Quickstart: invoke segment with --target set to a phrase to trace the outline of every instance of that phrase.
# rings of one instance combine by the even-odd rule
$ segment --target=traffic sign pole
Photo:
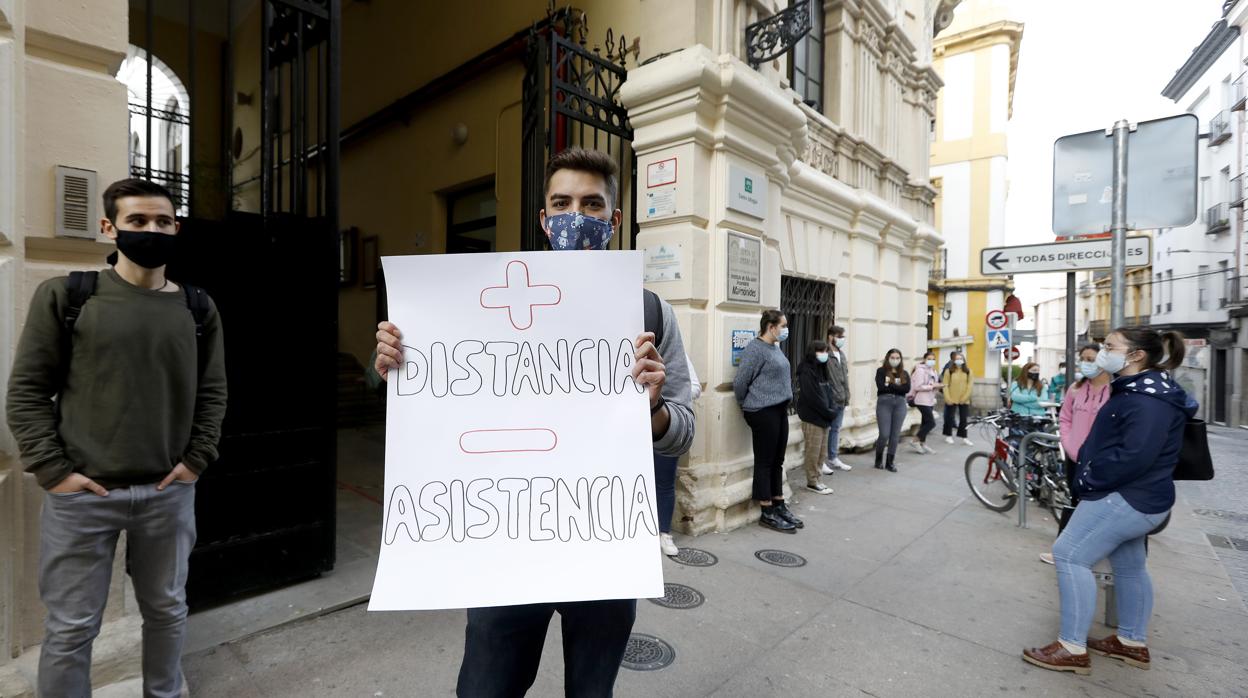
[[[1124,322],[1127,207],[1127,177],[1129,122],[1124,119],[1118,121],[1113,128],[1113,148],[1114,164],[1112,184],[1112,220],[1111,301],[1111,330],[1122,326]]]
[[[1066,391],[1070,390],[1074,383],[1074,376],[1076,357],[1076,323],[1075,319],[1076,309],[1076,274],[1068,271],[1066,281],[1066,316],[1065,323],[1066,345],[1065,349],[1066,361]]]

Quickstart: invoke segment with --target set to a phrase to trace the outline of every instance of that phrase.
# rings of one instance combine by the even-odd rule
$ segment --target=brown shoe
[[[1027,649],[1023,653],[1022,658],[1027,662],[1046,669],[1057,671],[1070,671],[1080,675],[1089,675],[1091,671],[1090,656],[1086,653],[1079,655],[1074,655],[1067,651],[1060,642],[1056,641],[1044,647]]]
[[[1150,666],[1150,655],[1147,647],[1132,647],[1122,644],[1115,634],[1100,640],[1089,638],[1087,645],[1089,650],[1099,655],[1121,660],[1131,666],[1147,670]]]

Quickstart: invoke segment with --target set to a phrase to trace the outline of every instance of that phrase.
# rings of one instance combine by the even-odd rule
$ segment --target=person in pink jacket
[[[934,410],[937,391],[943,387],[939,380],[935,371],[936,357],[933,352],[926,352],[923,362],[916,365],[911,374],[909,399],[920,412],[922,419],[920,428],[911,447],[918,453],[935,453],[934,449],[926,445],[926,438],[935,427]]]
[[[1072,388],[1066,391],[1059,414],[1061,442],[1065,457],[1065,472],[1068,483],[1073,483],[1080,450],[1088,436],[1098,413],[1110,395],[1110,386],[1113,376],[1100,368],[1095,362],[1100,347],[1095,344],[1087,344],[1079,349],[1076,381]],[[1068,523],[1078,502],[1072,486],[1070,508],[1064,510],[1059,520],[1059,535]],[[1039,559],[1048,564],[1053,564],[1052,552],[1043,552]]]

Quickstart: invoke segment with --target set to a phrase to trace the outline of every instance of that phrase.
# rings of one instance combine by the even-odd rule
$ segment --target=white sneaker
[[[951,445],[955,443],[954,438],[951,436],[946,436],[944,440],[947,444],[951,444]]]
[[[807,485],[806,489],[821,495],[830,495],[834,493],[833,489],[821,483],[817,483],[814,485]]]
[[[670,557],[679,555],[679,549],[674,542],[671,533],[660,533],[660,541],[661,549],[663,554]]]
[[[825,475],[830,475],[834,473],[834,470],[830,467],[828,462],[824,462],[821,466],[820,472]]]
[[[968,446],[974,446],[974,442],[968,438],[962,438],[962,443]]]
[[[911,447],[914,452],[920,454],[924,454],[925,452],[923,445],[916,441],[911,442]]]
[[[846,463],[837,457],[838,458],[834,459],[832,464],[837,468],[843,471],[848,471],[852,470],[852,466]]]
[[[1051,552],[1044,552],[1039,554],[1039,559],[1043,562],[1050,565],[1055,565],[1055,561]]]

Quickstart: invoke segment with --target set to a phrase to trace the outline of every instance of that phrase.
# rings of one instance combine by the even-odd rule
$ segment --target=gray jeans
[[[109,589],[115,549],[121,530],[127,531],[129,570],[143,619],[143,647],[142,666],[145,698],[174,698],[182,693],[181,660],[187,613],[185,590],[189,556],[196,539],[194,511],[195,484],[176,481],[161,492],[152,484],[111,490],[106,498],[85,491],[67,494],[45,494],[41,520],[40,595],[47,610],[46,631],[39,662],[38,683],[39,695],[47,697],[85,698],[91,695],[90,675],[92,644],[99,632]]]
[[[877,454],[884,450],[887,443],[887,453],[891,456],[896,453],[901,430],[908,410],[908,406],[904,397],[890,394],[883,394],[878,396],[876,410],[877,421],[879,432],[875,448]]]

